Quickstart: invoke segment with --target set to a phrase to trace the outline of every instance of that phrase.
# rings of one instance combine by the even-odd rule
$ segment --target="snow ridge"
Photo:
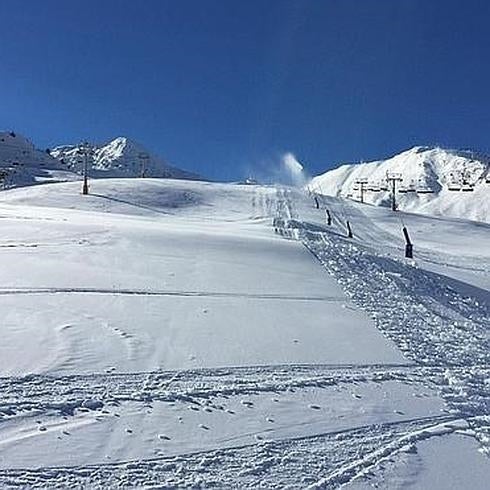
[[[445,215],[490,223],[490,157],[467,150],[450,150],[437,147],[416,146],[390,158],[366,163],[344,165],[315,177],[309,187],[316,192],[325,195],[346,197],[361,201],[361,186],[358,181],[364,179],[364,202],[380,206],[388,206],[390,202],[390,186],[386,180],[387,174],[401,174],[403,181],[398,184],[397,198],[398,208],[405,211],[424,214]]]
[[[78,177],[71,172],[66,170],[62,165],[45,150],[37,149],[29,139],[22,135],[11,131],[0,131],[0,187],[5,189],[14,187],[30,185],[40,183],[67,181],[73,180]]]
[[[94,147],[93,153],[89,158],[91,172],[97,177],[158,177],[197,180],[202,180],[198,175],[171,166],[161,157],[151,154],[140,144],[125,137],[118,137],[106,144]],[[70,170],[79,174],[83,173],[83,158],[80,154],[80,145],[66,145],[55,147],[50,154],[57,159]]]

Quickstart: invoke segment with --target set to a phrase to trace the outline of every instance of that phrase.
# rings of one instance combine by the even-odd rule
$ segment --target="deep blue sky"
[[[293,151],[315,174],[341,162],[383,157],[419,143],[490,150],[490,2],[483,0],[320,0],[316,1],[232,0],[131,0],[2,0],[0,4],[0,128],[20,131],[41,147],[80,141],[83,137],[99,142],[124,134],[137,140],[178,166],[198,171],[214,178],[233,179],[276,160],[282,152]]]

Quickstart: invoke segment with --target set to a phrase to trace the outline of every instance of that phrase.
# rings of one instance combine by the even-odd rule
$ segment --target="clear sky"
[[[83,137],[99,143],[120,135],[131,137],[176,165],[219,179],[234,179],[272,163],[285,151],[291,151],[316,174],[338,163],[381,158],[417,144],[468,147],[490,152],[490,2],[486,0],[322,0],[314,1],[218,0],[0,0],[0,129],[13,129],[31,138],[40,147],[79,142]]]

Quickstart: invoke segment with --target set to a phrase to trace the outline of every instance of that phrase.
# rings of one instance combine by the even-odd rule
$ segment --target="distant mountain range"
[[[32,142],[23,135],[10,131],[0,131],[0,183],[6,188],[50,182],[78,180],[83,172],[83,157],[80,151],[80,145],[66,145],[44,150],[36,149]],[[149,152],[141,145],[124,137],[119,137],[106,144],[93,147],[89,159],[89,174],[93,178],[128,177],[150,177],[201,180],[200,176],[169,165],[164,159]]]
[[[322,194],[360,200],[362,190],[364,202],[380,206],[389,206],[391,199],[391,185],[387,180],[387,176],[399,178],[396,183],[396,199],[398,209],[410,212],[435,215],[446,215],[486,222],[490,222],[490,157],[470,151],[444,149],[437,147],[424,147],[418,146],[386,159],[366,163],[346,164],[315,177],[310,184],[311,189]]]
[[[418,146],[386,159],[365,163],[346,164],[313,178],[309,185],[311,189],[322,194],[358,200],[362,197],[365,203],[383,206],[390,205],[391,188],[387,181],[387,176],[398,176],[396,197],[398,209],[421,214],[444,215],[486,222],[490,222],[490,157],[470,151]],[[62,145],[49,150],[38,150],[26,137],[14,132],[2,131],[0,135],[0,187],[7,188],[43,183],[79,180],[83,170],[83,158],[80,145]],[[118,137],[106,144],[94,146],[89,157],[90,178],[129,177],[146,177],[202,180],[200,176],[169,165],[164,159],[149,152],[141,145],[125,137]]]
[[[93,151],[89,162],[92,174],[97,177],[146,177],[169,178],[196,180],[201,180],[200,176],[177,168],[170,165],[162,158],[152,154],[141,145],[125,137],[119,137],[106,144],[93,147]],[[53,148],[49,153],[58,160],[70,170],[80,174],[83,172],[83,158],[80,153],[80,145],[66,145]]]

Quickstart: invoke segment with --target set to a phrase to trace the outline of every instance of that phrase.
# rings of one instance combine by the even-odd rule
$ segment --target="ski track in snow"
[[[449,433],[467,426],[456,413],[438,415],[332,431],[312,436],[270,441],[175,456],[80,467],[56,467],[33,469],[0,469],[0,483],[1,487],[30,486],[68,487],[85,486],[100,488],[111,486],[189,486],[196,485],[250,488],[270,487],[262,478],[275,482],[278,488],[313,485],[334,488],[376,464],[379,453],[384,457],[404,450],[410,444],[429,437]],[[226,399],[256,394],[278,395],[283,392],[312,388],[326,390],[369,383],[381,384],[392,381],[433,389],[444,370],[438,367],[400,366],[381,365],[377,366],[265,366],[172,372],[130,373],[55,377],[39,375],[0,379],[0,390],[5,393],[5,401],[0,407],[0,413],[5,420],[9,418],[59,414],[68,417],[88,412],[103,416],[113,410],[121,410],[125,403],[140,403],[145,406],[161,402],[175,402],[194,406],[198,409],[226,410]]]
[[[490,304],[468,295],[464,295],[452,288],[445,276],[421,270],[413,260],[395,259],[378,253],[356,241],[345,238],[336,233],[297,220],[289,190],[278,190],[278,218],[275,223],[277,232],[289,238],[300,240],[304,245],[337,280],[354,304],[369,313],[376,325],[407,357],[419,366],[437,365],[440,371],[433,379],[441,395],[451,409],[459,416],[474,419],[470,424],[484,451],[490,455],[490,331]],[[329,480],[324,480],[326,487]]]
[[[337,233],[300,220],[290,190],[278,189],[275,201],[268,194],[256,193],[252,199],[252,214],[259,218],[272,213],[275,231],[286,238],[300,241],[337,281],[354,304],[369,314],[377,327],[403,352],[408,361],[403,365],[291,365],[185,370],[176,372],[120,373],[57,376],[37,375],[0,378],[0,422],[40,414],[69,417],[86,413],[99,415],[126,404],[173,403],[190,404],[199,409],[227,410],[223,400],[258,394],[273,394],[310,388],[327,390],[342,386],[397,382],[440,393],[448,409],[439,415],[357,427],[308,436],[270,441],[262,440],[250,444],[155,458],[84,466],[29,469],[0,469],[0,487],[100,488],[135,486],[145,487],[294,488],[337,488],[358,478],[367,477],[379,465],[398,453],[412,451],[416,442],[468,429],[480,443],[484,451],[490,454],[490,383],[489,304],[457,292],[443,276],[420,269],[414,261],[396,260]],[[104,294],[248,297],[267,300],[317,301],[342,301],[342,298],[316,296],[304,297],[193,291],[161,291],[58,288],[4,288],[0,294]]]
[[[203,297],[218,298],[241,298],[265,300],[306,301],[317,301],[340,302],[345,301],[344,297],[324,296],[299,296],[283,294],[262,294],[225,292],[195,291],[146,290],[111,288],[112,289],[94,288],[61,288],[49,287],[45,288],[17,287],[10,288],[0,287],[0,295],[21,295],[44,294],[91,294],[114,295],[151,296]]]
[[[56,467],[33,469],[8,470],[0,472],[0,482],[4,488],[47,486],[51,488],[71,488],[85,486],[92,488],[123,487],[131,486],[167,488],[198,487],[239,488],[271,488],[271,481],[274,488],[336,488],[368,470],[380,460],[401,451],[407,451],[414,442],[433,436],[447,434],[465,426],[464,422],[453,420],[444,421],[442,416],[433,420],[424,419],[402,423],[361,427],[308,437],[282,441],[264,442],[252,445],[167,457],[154,458],[142,461],[132,461],[109,464],[70,468]],[[317,475],[327,475],[321,480],[316,480]]]

